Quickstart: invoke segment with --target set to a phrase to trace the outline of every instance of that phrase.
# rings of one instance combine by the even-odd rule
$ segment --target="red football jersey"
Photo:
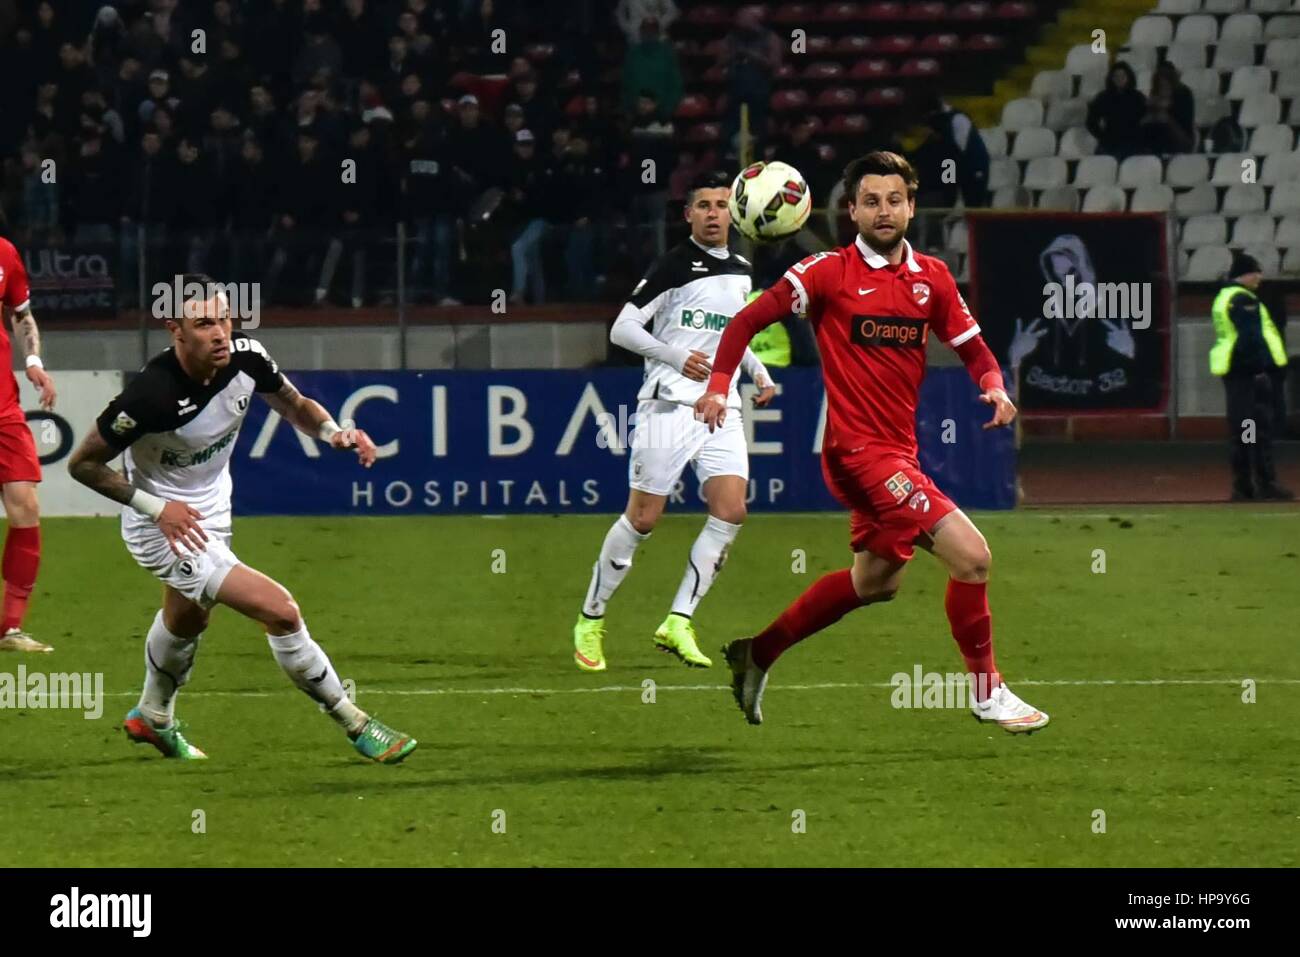
[[[0,305],[16,310],[27,304],[30,297],[28,279],[24,265],[16,248],[7,240],[0,238]],[[11,317],[0,323],[0,371],[0,408],[0,421],[25,421],[25,415],[21,408],[17,381],[11,370],[13,365],[12,348],[8,332],[8,321]]]
[[[978,334],[979,328],[960,294],[945,262],[917,253],[904,241],[905,259],[896,267],[869,248],[859,235],[855,243],[806,258],[786,272],[773,291],[791,298],[793,311],[812,321],[821,356],[828,412],[823,448],[848,453],[868,449],[917,456],[916,415],[920,385],[925,374],[927,333],[932,328],[941,341],[954,348]]]

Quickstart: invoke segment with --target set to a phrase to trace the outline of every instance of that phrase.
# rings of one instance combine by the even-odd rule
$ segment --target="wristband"
[[[328,419],[320,425],[318,433],[320,440],[327,443],[331,441],[334,435],[342,431],[342,428],[332,419]]]
[[[132,508],[157,522],[166,504],[165,500],[142,490],[136,489],[133,494],[128,504]]]
[[[40,356],[36,355],[31,355],[26,357],[26,367],[31,368],[33,367],[44,368],[43,362]]]

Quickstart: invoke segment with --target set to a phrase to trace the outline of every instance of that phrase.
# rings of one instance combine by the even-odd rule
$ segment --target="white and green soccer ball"
[[[732,223],[741,234],[754,241],[775,242],[792,236],[803,227],[811,211],[812,199],[808,185],[798,170],[788,164],[775,161],[767,163],[759,162],[749,165],[738,174],[732,184],[729,205]]]

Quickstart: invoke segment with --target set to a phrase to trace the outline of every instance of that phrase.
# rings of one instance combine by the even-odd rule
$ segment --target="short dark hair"
[[[867,175],[899,175],[905,183],[909,200],[915,198],[919,184],[919,180],[916,170],[908,160],[899,154],[889,151],[877,150],[851,161],[845,168],[843,175],[843,183],[848,199],[855,203],[860,180]]]
[[[716,169],[698,174],[691,182],[686,195],[686,206],[691,206],[695,199],[695,193],[701,189],[730,188],[733,177],[724,170]]]

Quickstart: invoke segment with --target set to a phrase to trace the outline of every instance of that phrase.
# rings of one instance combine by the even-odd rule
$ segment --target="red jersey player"
[[[0,570],[4,579],[3,621],[0,625],[0,651],[50,652],[52,648],[23,633],[22,624],[39,565],[40,553],[39,509],[35,485],[41,481],[41,470],[35,444],[20,402],[18,382],[12,372],[12,346],[0,323],[0,362],[4,371],[0,372],[0,489],[8,525]],[[42,409],[53,409],[55,388],[40,359],[40,337],[31,311],[28,281],[22,259],[12,244],[0,237],[0,314],[6,306],[10,310],[14,334],[24,350],[27,377],[39,391]]]
[[[1013,732],[1030,732],[1046,725],[1050,717],[1011,693],[995,667],[986,589],[991,555],[980,531],[918,467],[915,421],[919,389],[925,370],[925,344],[930,331],[959,354],[994,415],[985,428],[1009,425],[1017,411],[1005,392],[1000,371],[944,262],[915,252],[903,237],[914,214],[918,178],[907,160],[891,152],[873,152],[848,164],[844,176],[849,212],[860,233],[853,244],[806,258],[733,318],[721,338],[706,393],[695,408],[711,428],[725,421],[728,382],[755,332],[793,312],[812,321],[822,358],[828,410],[823,449],[823,475],[831,491],[851,512],[852,568],[822,576],[757,637],[735,640],[722,649],[732,669],[734,695],[750,724],[762,723],[761,702],[769,668],[782,652],[860,606],[893,599],[917,543],[935,555],[949,571],[945,607],[954,636],[972,676],[973,714]]]

